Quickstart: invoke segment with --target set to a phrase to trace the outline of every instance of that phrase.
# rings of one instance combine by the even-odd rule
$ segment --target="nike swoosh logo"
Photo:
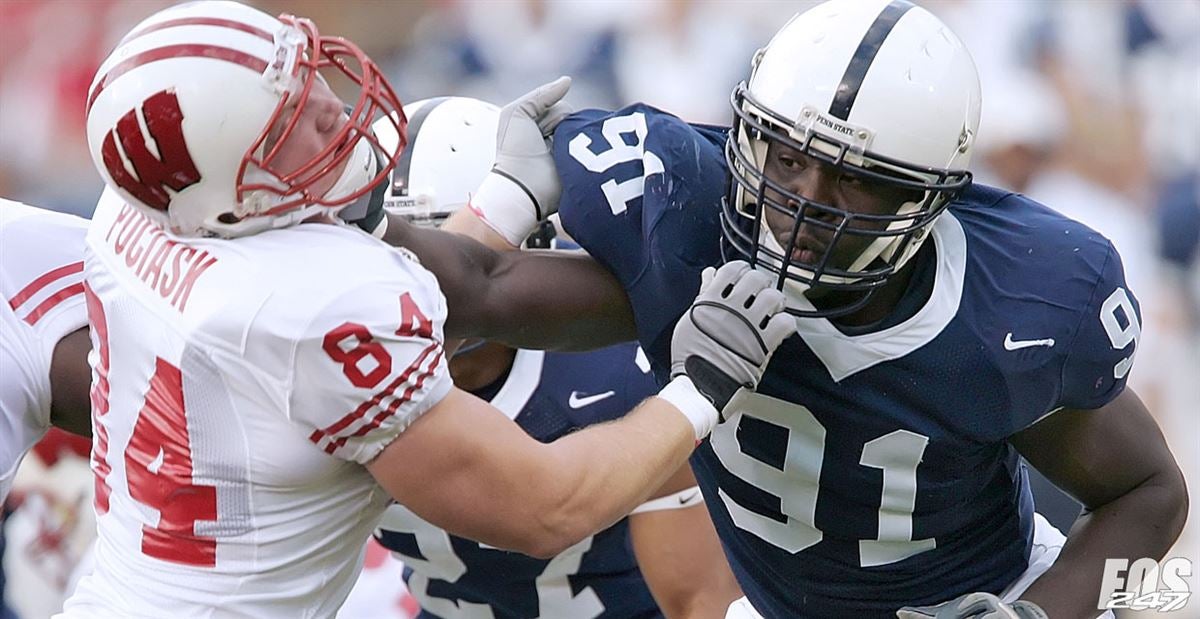
[[[687,505],[701,492],[697,490],[687,495],[678,498],[680,505]]]
[[[1012,351],[1025,348],[1042,346],[1047,347],[1053,347],[1056,341],[1052,338],[1027,340],[1013,340],[1011,331],[1006,336],[1003,345],[1005,350]]]
[[[577,391],[571,391],[568,402],[569,407],[573,409],[578,409],[595,403],[615,395],[615,391],[610,391],[588,396],[583,396]]]

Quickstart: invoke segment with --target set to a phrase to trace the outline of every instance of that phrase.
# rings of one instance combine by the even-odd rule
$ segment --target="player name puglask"
[[[193,286],[202,274],[218,260],[208,252],[168,238],[162,228],[147,216],[126,203],[105,236],[105,242],[111,244],[116,257],[124,257],[124,265],[134,272],[135,276],[165,300],[180,313],[184,311]]]

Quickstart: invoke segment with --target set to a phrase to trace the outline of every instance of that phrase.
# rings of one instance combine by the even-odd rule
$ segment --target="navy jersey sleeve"
[[[1106,258],[1102,266],[1090,300],[1084,309],[1063,365],[1062,374],[1062,389],[1058,406],[1076,409],[1096,409],[1113,400],[1124,388],[1131,368],[1141,332],[1141,316],[1138,301],[1126,285],[1119,253],[1109,244]]]
[[[720,203],[726,184],[723,148],[726,132],[723,128],[689,125],[678,118],[640,103],[614,112],[586,110],[566,118],[555,131],[553,155],[564,187],[559,212],[564,229],[594,258],[616,276],[628,294],[634,312],[639,339],[661,379],[668,370],[670,338],[674,323],[695,297],[702,268],[720,263]]]

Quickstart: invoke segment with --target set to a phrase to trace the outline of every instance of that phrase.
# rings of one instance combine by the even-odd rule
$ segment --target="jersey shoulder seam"
[[[1078,337],[1083,325],[1096,300],[1100,290],[1100,284],[1104,278],[1104,274],[1115,253],[1115,249],[1111,242],[1106,242],[1107,249],[1104,260],[1099,269],[1095,280],[1092,285],[1092,290],[1086,303],[1080,311],[1080,315],[1072,331],[1059,371],[1059,379],[1056,388],[1055,404],[1059,403],[1063,394],[1063,388],[1066,378],[1066,370],[1074,352],[1074,344]]]

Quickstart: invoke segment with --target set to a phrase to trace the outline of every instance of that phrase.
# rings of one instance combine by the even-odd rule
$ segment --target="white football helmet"
[[[393,171],[383,199],[384,209],[422,227],[436,227],[456,211],[467,205],[473,192],[477,189],[492,168],[495,158],[499,111],[497,106],[481,100],[463,97],[440,97],[416,101],[405,106],[403,111],[408,118],[409,142]],[[376,122],[375,131],[381,143],[386,147],[394,143],[397,137],[391,124],[382,119]],[[483,348],[488,342],[482,338],[465,340],[455,351],[451,357],[458,358]]]
[[[399,159],[384,197],[384,208],[418,225],[435,227],[468,202],[491,168],[495,159],[499,108],[485,101],[462,97],[440,97],[417,101],[403,107],[408,120],[409,143]],[[375,134],[386,149],[398,140],[392,122],[382,119],[375,123]]]
[[[312,21],[287,15],[276,18],[234,1],[201,1],[178,5],[153,14],[130,31],[101,65],[91,86],[87,103],[87,134],[93,161],[106,182],[130,202],[182,235],[240,236],[296,223],[321,213],[333,213],[358,200],[367,199],[373,187],[384,180],[405,144],[405,121],[400,102],[377,66],[355,45],[341,38],[321,36]],[[330,132],[334,137],[306,163],[280,170],[276,157],[290,139],[322,71],[348,78],[357,88],[357,96]],[[398,140],[383,150],[369,127],[379,117],[387,117]],[[267,138],[273,126],[279,137]]]
[[[749,83],[741,83],[730,97],[736,117],[725,152],[733,180],[722,212],[723,248],[727,259],[744,259],[777,276],[778,285],[799,294],[817,285],[826,290],[865,291],[854,305],[828,310],[788,308],[800,316],[830,316],[851,312],[915,254],[938,216],[972,180],[967,170],[979,122],[980,90],[977,71],[967,49],[948,27],[924,9],[903,0],[830,0],[792,18],[754,58]],[[784,188],[763,174],[768,146],[773,143],[787,145],[838,168],[841,174],[920,192],[922,199],[898,205],[893,215],[866,215],[813,200]],[[790,233],[794,245],[800,222],[831,231],[832,241],[812,263],[802,263],[770,233],[762,214],[767,207],[786,213],[797,222]],[[872,239],[848,267],[829,264],[836,243],[855,236]]]

